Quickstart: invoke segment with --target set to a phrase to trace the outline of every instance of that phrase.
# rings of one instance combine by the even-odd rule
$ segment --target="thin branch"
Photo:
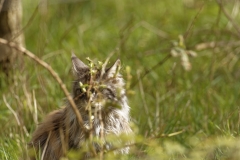
[[[12,48],[13,48],[32,59],[39,64],[49,71],[50,73],[55,79],[59,84],[64,93],[70,104],[73,110],[76,115],[78,122],[80,126],[83,130],[84,132],[88,132],[88,131],[84,126],[83,120],[81,115],[76,105],[67,89],[65,85],[62,81],[58,75],[52,68],[52,67],[45,62],[43,61],[35,55],[23,47],[13,42],[10,42],[4,39],[0,38],[0,43],[6,45],[7,45]]]
[[[211,41],[209,42],[205,42],[196,44],[193,48],[192,46],[192,48],[198,51],[204,50],[207,49],[211,49],[217,47],[227,47],[225,46],[232,47],[238,47],[240,45],[240,41]]]
[[[16,112],[15,112],[7,101],[5,97],[5,95],[3,95],[3,98],[4,102],[9,110],[12,112],[17,122],[18,126],[22,129],[24,130],[22,131],[24,131],[26,136],[27,136],[28,138],[29,134],[25,126],[23,124],[22,126],[19,118]]]
[[[18,125],[21,126],[20,121],[17,114],[12,108],[6,100],[5,95],[3,95],[3,98],[4,102],[9,110],[12,112],[16,120]]]
[[[187,39],[190,31],[191,31],[197,19],[200,14],[201,10],[202,12],[203,6],[203,4],[201,7],[191,22],[187,30],[184,35],[184,39]]]
[[[105,61],[102,66],[100,78],[101,80],[105,72],[106,68],[107,65],[110,59],[114,54],[116,50],[115,48],[115,50],[111,52]]]
[[[185,130],[181,130],[173,133],[167,134],[163,134],[148,138],[141,142],[137,142],[129,144],[124,145],[120,147],[114,147],[108,150],[107,149],[107,153],[115,151],[123,148],[130,147],[134,146],[140,143],[141,144],[149,145],[149,141],[154,139],[156,138],[171,137],[176,136],[183,133],[184,131],[185,133]]]
[[[19,32],[15,34],[13,38],[12,37],[11,41],[15,41],[13,40],[15,39],[21,35],[22,33],[23,35],[24,30],[26,30],[30,25],[32,23],[38,12],[38,8],[41,2],[40,2],[35,9],[33,13],[27,23]]]
[[[240,28],[237,26],[239,26],[232,18],[227,12],[223,6],[222,0],[216,0],[216,1],[218,4],[220,8],[228,20],[230,21],[237,32],[238,34],[239,39],[240,37]]]
[[[131,84],[130,88],[132,88],[136,86],[139,82],[139,80],[142,79],[152,71],[156,69],[158,67],[164,64],[167,60],[171,58],[171,54],[169,54],[160,61],[152,67],[146,71],[145,72],[140,78],[140,79],[138,79],[134,82]]]
[[[165,32],[159,29],[145,21],[141,21],[140,24],[142,27],[152,32],[162,38],[167,39],[168,38],[168,34]]]

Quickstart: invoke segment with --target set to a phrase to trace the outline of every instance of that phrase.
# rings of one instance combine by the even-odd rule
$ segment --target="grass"
[[[47,8],[40,6],[32,20],[28,22],[39,2],[23,0],[23,25],[28,24],[25,30],[25,36],[26,48],[47,62],[59,75],[70,90],[72,81],[70,55],[72,51],[86,63],[86,56],[103,62],[111,52],[116,52],[110,61],[114,62],[117,58],[121,59],[123,65],[122,72],[128,84],[138,82],[134,87],[130,88],[128,97],[131,108],[131,114],[137,135],[136,137],[138,144],[134,147],[131,154],[123,159],[174,159],[240,159],[239,151],[240,111],[239,107],[240,101],[239,64],[239,34],[216,1],[204,0],[206,1],[188,0],[177,1],[171,0],[112,1],[108,0],[96,1],[91,0],[62,2],[49,1]],[[59,86],[46,70],[34,62],[30,61],[27,57],[23,57],[25,63],[23,69],[17,65],[14,74],[14,83],[8,81],[1,74],[0,112],[0,159],[24,159],[28,156],[26,152],[26,146],[37,123],[41,121],[47,113],[64,105],[64,95]],[[224,8],[233,18],[233,22],[239,24],[240,20],[239,14],[234,14],[238,1],[224,2]],[[143,78],[137,79],[166,57],[176,46],[183,51],[176,57],[171,57],[158,66]],[[190,50],[197,52],[197,57],[188,56],[190,61],[182,61],[183,54]],[[182,64],[187,62],[192,65],[190,70],[185,70]],[[127,68],[131,69],[132,80],[127,78]],[[2,97],[5,96],[7,102],[14,112],[9,109]],[[179,39],[179,35],[183,35],[184,43]],[[209,42],[215,42],[216,46],[209,46]],[[183,131],[173,136],[166,136]],[[15,120],[19,118],[20,124]],[[203,48],[198,47],[201,43]]]

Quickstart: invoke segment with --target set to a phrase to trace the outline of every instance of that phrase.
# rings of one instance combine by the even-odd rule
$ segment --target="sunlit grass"
[[[72,81],[70,57],[72,51],[84,61],[88,57],[102,61],[111,53],[115,52],[114,56],[109,61],[113,62],[119,57],[123,64],[122,72],[126,80],[126,67],[130,67],[132,78],[129,83],[135,82],[148,70],[164,58],[173,48],[173,42],[179,42],[179,35],[184,35],[189,32],[188,36],[185,40],[185,49],[196,51],[197,57],[189,57],[192,69],[187,72],[182,66],[182,61],[180,57],[172,57],[145,76],[137,85],[130,89],[132,94],[128,95],[131,111],[132,120],[137,128],[136,145],[130,155],[123,158],[136,159],[194,159],[240,159],[238,143],[239,143],[240,120],[239,107],[240,101],[239,43],[239,39],[234,28],[229,21],[220,10],[215,1],[200,1],[190,0],[177,1],[171,0],[135,1],[112,1],[108,0],[96,1],[77,1],[66,3],[54,3],[50,1],[47,10],[41,9],[37,10],[36,15],[26,28],[25,33],[26,48],[30,50],[49,64],[60,76],[70,91]],[[46,70],[45,70],[24,56],[25,63],[24,70],[19,71],[17,68],[14,78],[15,82],[7,81],[1,74],[0,111],[0,159],[23,159],[27,158],[26,144],[29,140],[32,132],[47,113],[64,105],[64,95],[59,86]],[[31,2],[23,0],[23,27],[27,24],[38,4],[37,1]],[[8,103],[16,113],[20,121],[19,126],[16,119],[3,100],[4,95]],[[230,15],[234,6],[233,2],[225,6]],[[215,47],[206,47],[210,41],[221,42]],[[200,50],[195,46],[203,42],[206,48]],[[183,133],[168,137],[160,136],[175,133],[181,131]],[[238,14],[234,20],[238,25],[240,23]],[[142,97],[141,90],[145,92]],[[109,155],[110,159],[114,155]]]

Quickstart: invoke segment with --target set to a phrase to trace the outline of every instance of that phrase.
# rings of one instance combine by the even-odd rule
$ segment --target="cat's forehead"
[[[91,81],[100,81],[104,79],[100,79],[100,77],[101,71],[99,69],[95,70],[95,71],[94,73],[90,73],[90,71],[91,70],[87,69],[85,70],[79,74],[78,74],[76,78],[77,78],[77,81],[79,81],[85,84],[87,84]]]
[[[96,70],[96,73],[92,74],[91,75],[90,70],[86,70],[80,74],[75,78],[77,78],[76,81],[81,82],[83,84],[89,84],[91,80],[92,81],[98,83],[104,84],[105,82],[105,84],[109,83],[112,84],[116,84],[120,82],[121,80],[122,82],[122,77],[119,73],[116,77],[112,77],[108,78],[106,73],[105,74],[101,76],[101,70]],[[105,72],[107,72],[109,69],[108,67]]]
[[[89,66],[85,65],[82,61],[75,56],[72,57],[73,69],[73,73],[75,76],[75,82],[80,82],[83,84],[107,84],[114,85],[120,83],[118,82],[123,82],[123,80],[121,75],[119,72],[121,67],[121,63],[119,59],[116,61],[115,62],[113,65],[106,67],[107,63],[102,65],[102,66],[91,64]]]

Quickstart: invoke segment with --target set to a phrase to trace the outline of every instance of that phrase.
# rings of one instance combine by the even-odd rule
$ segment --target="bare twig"
[[[240,37],[240,28],[237,26],[239,26],[232,18],[227,12],[223,6],[222,0],[216,0],[216,1],[218,4],[221,10],[229,21],[230,21],[237,32],[238,34],[239,39]]]
[[[5,95],[3,95],[3,98],[4,102],[9,110],[11,111],[14,116],[16,120],[18,125],[21,126],[20,121],[17,114],[12,108],[6,100]]]
[[[171,54],[169,54],[166,56],[160,61],[152,67],[146,71],[145,72],[143,75],[141,75],[140,79],[137,79],[136,81],[131,84],[130,88],[136,87],[134,86],[139,83],[139,80],[142,79],[152,71],[156,69],[158,67],[165,63],[169,58],[170,60]]]
[[[116,50],[115,48],[115,50],[111,52],[105,61],[102,66],[100,78],[101,80],[105,72],[107,64],[108,64],[109,60],[114,54]]]
[[[168,36],[169,35],[165,32],[161,30],[150,24],[145,21],[141,21],[140,24],[142,27],[152,32],[162,38],[166,39]]]
[[[239,0],[235,0],[234,5],[233,3],[233,7],[231,13],[231,17],[234,19],[238,16],[240,7],[240,1]],[[231,28],[232,26],[231,22],[230,22],[227,24],[228,28]]]
[[[163,39],[168,39],[169,35],[165,32],[152,25],[145,21],[141,21],[133,25],[133,20],[130,20],[120,31],[120,40],[118,45],[118,49],[119,47],[121,51],[124,49],[124,46],[127,40],[131,34],[129,33],[131,33],[137,29],[141,27],[142,27],[158,36],[162,38]]]
[[[137,28],[142,27],[155,34],[160,37],[164,39],[167,39],[168,38],[168,34],[165,32],[159,29],[145,21],[142,21],[129,28],[129,31],[130,33],[137,29]],[[129,33],[128,37],[130,35]]]
[[[227,47],[225,46],[232,47],[236,47],[240,45],[240,41],[211,41],[209,42],[205,42],[197,44],[193,47],[195,50],[199,51],[207,49],[211,49],[217,47]]]
[[[187,30],[184,35],[184,39],[187,39],[190,31],[191,31],[193,27],[195,22],[196,22],[197,18],[202,10],[203,8],[203,4],[201,7],[191,22]]]
[[[59,45],[61,45],[62,42],[66,37],[76,26],[77,25],[83,20],[81,19],[79,20],[74,22],[72,25],[65,29],[65,30],[61,37],[60,36],[58,43],[59,41]],[[89,27],[88,25],[84,24],[85,25],[81,25],[78,27],[78,31],[79,29],[82,35],[84,31],[85,32]],[[82,40],[81,38],[81,42],[82,44]]]
[[[236,32],[232,30],[224,28],[219,28],[213,32],[213,31],[212,27],[211,29],[204,28],[206,29],[197,29],[193,30],[192,34],[193,34],[194,37],[198,37],[204,35],[212,35],[214,33],[222,35],[227,34],[230,36],[230,35],[234,37],[235,38],[239,39],[238,33],[237,35]],[[209,40],[209,38],[206,39]]]
[[[15,41],[13,40],[15,39],[23,33],[25,29],[26,30],[28,28],[33,21],[37,14],[38,10],[39,4],[38,5],[35,9],[33,13],[25,26],[17,33],[16,32],[16,36],[15,34],[11,40],[11,41]]]
[[[16,120],[18,125],[20,128],[21,129],[24,131],[26,136],[27,136],[28,138],[29,134],[25,126],[23,124],[22,126],[19,118],[17,114],[12,108],[8,102],[7,102],[4,94],[3,97],[4,102],[9,110],[12,112]]]
[[[138,144],[139,143],[147,145],[149,145],[149,141],[155,139],[155,138],[166,137],[171,137],[176,136],[186,131],[184,130],[180,130],[182,131],[178,131],[173,133],[167,134],[163,134],[156,136],[148,138],[141,142],[137,142],[129,144],[124,145],[120,147],[116,147],[112,148],[111,149],[107,151],[107,153],[115,151],[123,148],[130,147],[131,147]]]
[[[83,120],[81,115],[77,107],[72,98],[65,85],[62,81],[58,75],[52,68],[52,67],[45,62],[40,59],[35,55],[23,47],[13,42],[10,42],[4,39],[0,38],[0,43],[3,44],[7,45],[12,48],[13,48],[32,59],[39,64],[48,70],[50,73],[56,80],[59,84],[63,91],[71,106],[73,110],[76,115],[78,122],[81,128],[86,132],[88,132],[88,131],[84,126]]]
[[[87,90],[86,92],[89,99],[87,104],[86,109],[88,110],[89,122],[88,127],[89,125],[89,135],[88,133],[89,139],[89,145],[90,149],[94,156],[97,156],[97,153],[95,148],[92,142],[93,142],[93,124],[92,113],[91,100],[92,96],[91,93],[91,89],[93,88],[95,77],[95,73],[93,68],[94,66],[91,60],[89,59],[88,59],[90,63],[90,83],[89,83],[90,85]]]

